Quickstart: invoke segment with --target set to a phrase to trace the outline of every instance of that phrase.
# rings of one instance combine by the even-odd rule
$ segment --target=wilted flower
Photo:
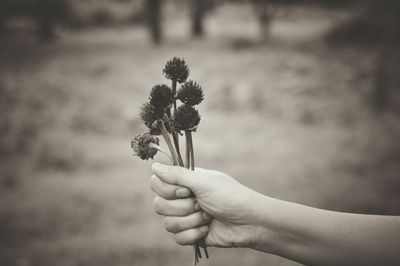
[[[191,131],[195,131],[201,119],[199,113],[196,109],[189,105],[184,104],[179,107],[176,112],[175,112],[173,121],[174,129],[179,131],[183,131],[187,130]]]
[[[131,142],[131,148],[135,151],[134,155],[138,156],[139,157],[143,160],[153,159],[154,155],[158,152],[158,149],[156,148],[159,144],[159,140],[158,138],[153,136],[148,133],[144,133],[143,135],[139,135],[134,138]]]
[[[185,81],[188,78],[189,74],[189,70],[184,60],[176,57],[173,58],[173,59],[167,62],[164,69],[163,68],[163,72],[168,79],[181,83]]]
[[[178,91],[177,94],[177,98],[182,102],[189,105],[193,106],[198,104],[201,103],[204,97],[202,89],[196,82],[190,80],[190,81],[184,83]]]
[[[172,92],[171,88],[166,85],[157,85],[152,88],[150,95],[150,104],[161,110],[169,106],[173,103],[174,99],[174,96]]]

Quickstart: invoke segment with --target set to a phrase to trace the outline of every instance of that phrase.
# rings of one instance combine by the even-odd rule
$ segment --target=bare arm
[[[400,265],[400,217],[356,214],[329,211],[264,197],[260,199],[262,208],[259,215],[259,222],[261,226],[258,230],[260,238],[254,248],[262,251],[269,252],[309,265]]]
[[[227,247],[246,247],[282,256],[309,265],[400,265],[400,217],[356,214],[328,211],[270,198],[254,191],[242,185],[224,173],[197,168],[195,172],[179,167],[169,167],[156,164],[153,167],[152,188],[158,195],[155,201],[156,212],[165,216],[164,223],[167,230],[173,234],[177,243],[184,245],[189,245],[204,237],[206,246]],[[190,190],[194,193],[196,200],[190,197]]]

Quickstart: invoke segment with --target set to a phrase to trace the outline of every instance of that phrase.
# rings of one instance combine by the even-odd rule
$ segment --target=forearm
[[[258,216],[257,237],[253,248],[278,255],[309,265],[400,265],[400,218],[392,216],[381,216],[354,214],[328,211],[297,204],[260,196],[260,205]]]

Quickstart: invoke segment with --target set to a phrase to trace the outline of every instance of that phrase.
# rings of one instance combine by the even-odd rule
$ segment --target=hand
[[[154,175],[151,180],[151,187],[158,195],[155,200],[155,209],[157,213],[165,216],[165,228],[174,234],[175,239],[178,244],[187,245],[193,244],[204,237],[203,245],[207,246],[228,247],[248,247],[294,260],[307,265],[400,265],[400,257],[398,252],[400,245],[400,217],[343,213],[314,208],[303,205],[275,199],[262,195],[245,187],[224,173],[197,168],[195,172],[181,167],[160,165],[156,163],[153,168]]]
[[[182,245],[190,245],[204,237],[205,246],[228,247],[250,247],[256,244],[258,217],[258,201],[260,194],[251,190],[224,173],[198,168],[194,171],[179,167],[162,165],[156,162],[152,168],[154,174],[151,179],[151,189],[158,194],[154,201],[154,208],[157,213],[165,216],[164,223],[166,230],[174,234],[175,241]]]

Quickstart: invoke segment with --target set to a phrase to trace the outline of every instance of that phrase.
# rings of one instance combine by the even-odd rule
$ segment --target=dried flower
[[[182,102],[189,105],[193,106],[198,104],[202,102],[203,98],[204,98],[203,91],[200,85],[199,85],[195,82],[191,80],[189,81],[184,83],[178,91],[177,94],[177,98]]]
[[[191,131],[195,131],[201,119],[199,112],[193,107],[189,105],[184,104],[179,107],[176,112],[175,112],[173,121],[174,129],[180,131],[184,131],[188,130]]]
[[[189,70],[184,60],[176,57],[173,59],[167,62],[163,71],[166,78],[172,81],[171,87],[164,85],[157,85],[152,88],[148,102],[143,105],[140,110],[140,118],[144,124],[148,127],[149,132],[143,134],[135,137],[131,142],[131,146],[134,150],[134,154],[145,160],[152,159],[156,155],[158,151],[165,155],[170,160],[173,165],[181,166],[185,166],[180,153],[179,138],[181,131],[184,131],[186,142],[186,168],[195,170],[195,161],[193,145],[192,132],[196,130],[201,119],[199,113],[193,106],[197,105],[202,102],[204,97],[202,89],[196,82],[192,81],[185,82],[189,75]],[[195,249],[194,263],[197,264],[202,256],[200,248],[202,239],[194,244]],[[152,135],[162,135],[168,148],[168,151],[163,150],[159,145],[159,139]],[[203,246],[206,258],[209,258],[207,248]],[[178,91],[177,90],[177,83],[184,83]],[[178,106],[178,99],[184,104]]]
[[[167,62],[164,69],[163,68],[163,72],[166,78],[176,82],[182,83],[185,82],[189,75],[189,70],[184,60],[176,57],[173,58],[173,59]]]
[[[143,160],[153,159],[154,155],[158,152],[158,149],[156,148],[159,144],[159,138],[155,137],[148,133],[144,133],[143,135],[139,135],[134,138],[131,142],[131,148],[135,151],[134,155],[138,156],[139,157]]]
[[[150,104],[154,106],[158,109],[164,109],[168,107],[172,104],[174,100],[174,96],[172,92],[171,88],[166,85],[157,85],[152,88],[150,95]]]
[[[163,119],[164,114],[164,110],[160,108],[158,108],[153,105],[149,103],[146,103],[142,105],[139,115],[142,121],[149,129],[151,134],[154,135],[160,135],[161,133],[158,125],[158,121],[162,119]]]

